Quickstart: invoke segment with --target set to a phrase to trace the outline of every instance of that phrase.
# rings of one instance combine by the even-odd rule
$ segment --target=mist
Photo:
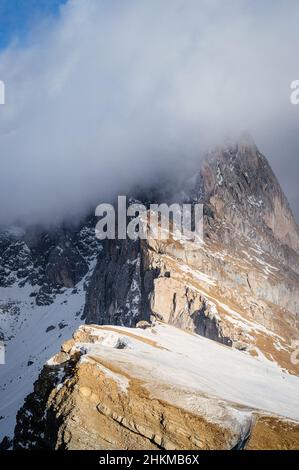
[[[267,156],[285,191],[298,220],[299,216],[299,194],[298,189],[299,107],[290,103],[290,83],[298,77],[298,37],[299,3],[295,0],[162,0],[70,0],[61,9],[57,19],[45,19],[34,27],[24,44],[16,40],[0,53],[0,78],[6,85],[6,104],[0,107],[0,224],[41,222],[48,223],[79,216],[114,194],[121,194],[133,184],[141,184],[155,179],[160,171],[172,171],[189,158],[199,160],[207,149],[229,135],[235,135],[245,130],[251,133],[261,151]]]

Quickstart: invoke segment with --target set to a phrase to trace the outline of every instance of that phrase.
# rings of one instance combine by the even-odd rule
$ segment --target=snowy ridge
[[[202,412],[206,410],[208,418],[221,421],[224,415],[218,410],[223,410],[221,404],[224,400],[236,411],[235,415],[244,418],[255,409],[299,421],[299,400],[298,396],[299,378],[288,374],[275,364],[261,357],[255,358],[246,354],[197,335],[189,333],[165,324],[159,323],[153,327],[145,330],[135,328],[86,326],[80,327],[98,340],[92,343],[76,343],[74,349],[84,351],[80,361],[93,361],[95,357],[115,365],[126,374],[143,381],[153,397],[175,400],[176,404]],[[127,346],[120,349],[115,346],[120,339]],[[193,397],[190,402],[189,392]]]

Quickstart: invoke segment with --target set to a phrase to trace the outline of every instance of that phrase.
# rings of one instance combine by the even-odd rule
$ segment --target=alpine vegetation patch
[[[134,240],[151,238],[157,240],[171,240],[201,243],[203,242],[203,204],[178,204],[174,203],[170,205],[163,203],[146,206],[138,202],[127,202],[126,196],[118,196],[117,209],[111,204],[102,203],[96,207],[95,216],[100,218],[95,229],[96,237],[100,240],[110,239],[111,240],[116,239],[123,240],[127,238]]]

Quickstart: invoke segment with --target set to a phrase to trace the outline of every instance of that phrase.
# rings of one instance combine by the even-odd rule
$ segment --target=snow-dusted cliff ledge
[[[48,361],[35,385],[35,392],[27,398],[24,406],[18,414],[15,442],[15,448],[120,449],[180,449],[284,448],[293,448],[299,445],[299,407],[298,394],[299,378],[284,372],[277,365],[263,358],[256,358],[213,341],[162,323],[157,323],[147,329],[106,326],[81,326],[72,339],[63,344],[61,352]]]

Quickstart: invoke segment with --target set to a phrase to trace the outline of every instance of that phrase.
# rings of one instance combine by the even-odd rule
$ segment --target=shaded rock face
[[[94,218],[88,218],[77,228],[65,227],[54,230],[49,230],[32,227],[25,230],[20,229],[16,232],[5,230],[0,234],[0,287],[7,287],[17,284],[18,287],[31,286],[37,305],[48,305],[52,303],[53,297],[60,289],[74,287],[86,274],[88,270],[88,261],[98,253],[99,243],[94,236]]]
[[[50,413],[47,416],[49,423],[46,430],[45,425],[45,419],[46,399],[58,382],[58,377],[54,371],[43,369],[39,379],[35,384],[33,393],[26,398],[24,406],[17,414],[17,425],[15,431],[15,447],[18,448],[22,447],[16,442],[24,443],[29,441],[30,428],[31,430],[34,426],[34,441],[30,444],[23,446],[26,448],[51,449],[52,443],[56,438],[58,430],[58,424],[55,419],[51,420]]]
[[[144,282],[143,265],[143,259],[139,241],[123,240],[117,241],[107,241],[91,278],[86,297],[86,302],[84,314],[87,323],[108,324],[135,326],[138,321],[149,318],[149,311],[147,307],[146,297],[148,289]]]
[[[77,247],[71,244],[70,240],[66,240],[61,243],[51,251],[45,273],[48,279],[54,284],[70,288],[76,285],[88,271],[88,265],[80,253]]]
[[[0,280],[2,287],[8,287],[14,284],[17,279],[21,280],[22,279],[27,278],[31,275],[33,267],[33,261],[30,248],[28,246],[23,240],[17,240],[13,241],[7,237],[6,239],[7,243],[3,243],[0,245],[2,250],[1,255]]]

